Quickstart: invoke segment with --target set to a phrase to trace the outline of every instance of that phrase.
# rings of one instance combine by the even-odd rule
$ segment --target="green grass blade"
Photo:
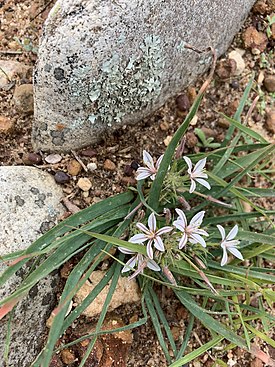
[[[189,341],[191,337],[192,329],[193,331],[194,319],[195,321],[194,315],[191,314],[189,318],[189,322],[187,328],[185,332],[185,335],[181,346],[176,357],[176,360],[179,360],[183,355],[184,354],[187,347]]]

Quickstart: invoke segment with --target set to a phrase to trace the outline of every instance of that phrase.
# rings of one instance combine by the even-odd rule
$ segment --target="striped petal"
[[[196,182],[200,183],[201,185],[205,187],[209,190],[211,189],[211,187],[209,183],[205,180],[201,178],[195,178]]]
[[[217,227],[221,235],[222,239],[222,241],[224,241],[226,236],[224,228],[220,225],[217,225]]]
[[[206,162],[206,158],[202,158],[204,159],[199,160],[196,164],[193,171],[194,174],[203,170],[205,166]]]
[[[134,269],[136,264],[137,260],[136,256],[133,257],[127,261],[127,262],[123,268],[121,272],[123,272],[121,273],[127,272]]]
[[[223,256],[221,262],[221,266],[223,266],[227,263],[228,259],[228,257],[227,253],[226,248],[223,247]]]
[[[151,170],[154,170],[155,169],[153,159],[151,155],[145,150],[143,150],[143,161],[146,166]]]
[[[156,163],[156,168],[158,169],[164,156],[164,154],[162,154],[158,159]]]
[[[187,221],[186,217],[184,213],[181,209],[176,208],[175,210],[178,215],[180,219],[183,223],[186,228],[187,225]]]
[[[173,225],[182,232],[184,232],[186,227],[182,221],[182,219],[181,221],[180,219],[175,221],[174,220]]]
[[[242,255],[240,251],[234,247],[228,247],[228,251],[229,251],[237,258],[241,260],[244,260]]]
[[[155,232],[156,230],[156,218],[154,213],[151,213],[149,217],[148,218],[148,226],[150,230],[150,231]]]
[[[156,236],[154,240],[154,247],[158,250],[162,252],[166,251],[165,250],[165,248],[162,240],[161,237],[157,236]]]
[[[185,233],[184,233],[179,242],[179,249],[181,249],[186,245],[188,238],[187,234]]]
[[[167,226],[160,228],[156,233],[157,236],[159,236],[163,234],[168,233],[172,231],[173,227]]]
[[[235,225],[231,230],[226,237],[226,241],[227,239],[228,241],[234,239],[236,236],[238,232],[238,225]]]
[[[154,271],[160,271],[161,269],[159,266],[154,260],[150,259],[149,261],[148,259],[147,266],[148,268]]]
[[[191,185],[189,191],[189,193],[193,193],[194,192],[196,188],[196,184],[195,179],[194,181],[191,177]]]
[[[191,174],[192,170],[192,163],[189,157],[184,156],[183,159],[184,159],[188,166],[188,173]]]
[[[120,251],[125,254],[134,254],[135,252],[131,250],[129,250],[123,247],[118,247],[119,251]],[[130,240],[129,241],[130,243]]]
[[[140,244],[146,241],[147,239],[148,241],[148,237],[144,234],[140,233],[141,234],[137,234],[133,236],[129,239],[129,242],[133,243]]]
[[[153,253],[152,244],[152,240],[149,240],[147,244],[147,254],[150,259],[153,259]]]
[[[137,170],[136,178],[137,180],[141,180],[151,176],[152,173],[151,172],[148,168],[143,167],[139,167]]]
[[[136,224],[136,227],[148,235],[150,234],[150,231],[148,229],[143,223],[139,222]]]
[[[201,229],[197,229],[196,228],[195,233],[206,236],[210,236],[209,235],[205,230]]]
[[[202,222],[204,217],[205,211],[201,211],[199,212],[191,219],[190,224],[191,225],[193,225],[200,226]]]
[[[197,244],[198,243],[204,247],[206,247],[206,243],[204,239],[199,234],[193,233],[190,236],[190,242],[194,244]]]

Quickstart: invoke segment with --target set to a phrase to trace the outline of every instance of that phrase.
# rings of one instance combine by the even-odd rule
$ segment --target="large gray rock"
[[[0,256],[14,251],[23,250],[57,222],[57,218],[65,211],[60,203],[62,196],[62,191],[56,184],[52,176],[36,168],[30,167],[12,166],[14,167],[0,167],[0,221],[1,225],[0,238]],[[8,315],[0,322],[0,367],[29,367],[32,362],[41,349],[45,335],[45,323],[55,303],[55,290],[58,280],[57,275],[52,275],[44,279],[31,289],[28,296],[18,304],[13,314],[9,361],[6,365],[3,356],[7,329]],[[26,274],[26,268],[16,274],[0,291],[0,299],[4,298],[12,292]],[[4,271],[6,266],[0,262],[0,274]]]
[[[33,128],[33,143],[36,149],[62,151],[78,148],[98,141],[100,134],[108,128],[115,128],[126,123],[135,123],[161,106],[169,97],[174,96],[206,69],[211,64],[211,57],[209,53],[198,54],[183,47],[188,43],[198,48],[215,47],[219,56],[227,49],[234,35],[238,31],[255,0],[203,0],[199,1],[181,0],[58,0],[48,17],[40,43],[38,63],[34,74],[35,96],[35,122]]]

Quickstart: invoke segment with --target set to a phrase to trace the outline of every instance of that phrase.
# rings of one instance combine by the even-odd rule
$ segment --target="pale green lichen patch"
[[[154,99],[160,94],[161,88],[161,79],[165,64],[160,39],[154,35],[150,35],[145,38],[144,43],[140,46],[141,54],[138,56],[134,56],[126,61],[115,52],[111,58],[103,63],[97,77],[89,81],[90,68],[79,68],[74,71],[70,83],[72,96],[78,99],[78,96],[87,96],[89,103],[89,108],[92,112],[88,118],[88,122],[92,125],[96,123],[100,123],[104,126],[112,126],[121,122],[124,116],[145,108]],[[87,99],[81,103],[88,104]]]

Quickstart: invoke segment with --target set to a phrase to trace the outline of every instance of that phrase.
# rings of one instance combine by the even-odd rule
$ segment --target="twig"
[[[259,94],[253,101],[248,111],[244,121],[245,121],[246,124],[251,115],[254,109],[255,108],[258,101],[260,97],[259,98]]]
[[[32,21],[34,20],[47,9],[47,7],[55,0],[51,0],[36,14],[33,18],[29,19]]]
[[[69,201],[68,197],[66,197],[62,199],[63,204],[64,204],[69,211],[73,214],[74,214],[80,211],[81,209],[77,206]]]
[[[71,152],[74,156],[77,161],[78,161],[85,171],[86,172],[88,172],[88,170],[86,166],[74,150],[71,150]]]
[[[0,54],[7,55],[17,54],[21,54],[24,52],[17,50],[19,51],[13,50],[15,51],[11,50],[0,50]]]

